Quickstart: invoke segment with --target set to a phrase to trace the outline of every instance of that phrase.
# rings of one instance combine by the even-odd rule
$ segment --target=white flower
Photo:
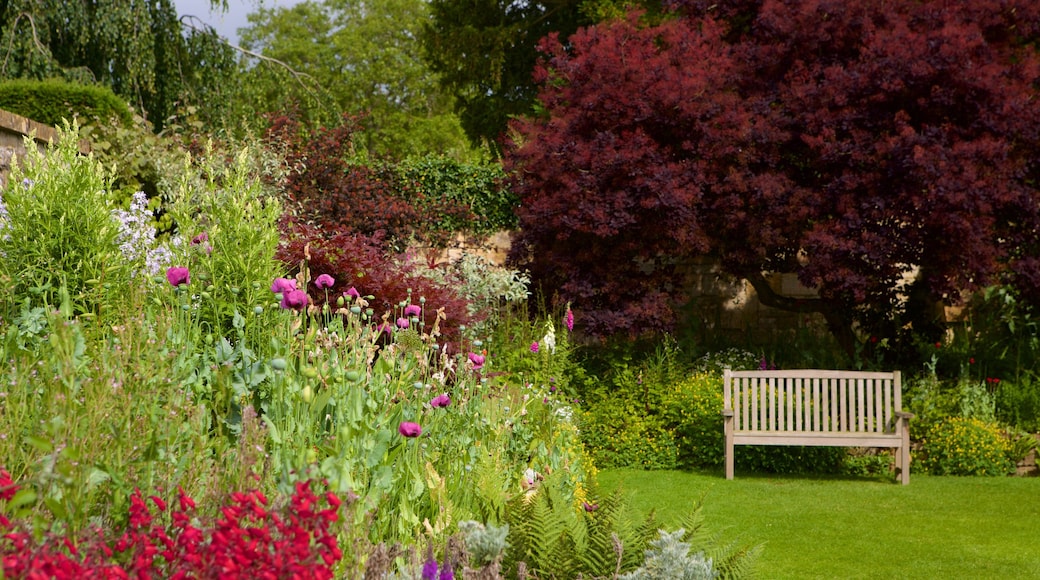
[[[555,330],[553,325],[551,321],[548,321],[546,327],[547,325],[547,332],[543,338],[542,343],[548,348],[551,353],[555,353],[556,342],[555,335]]]

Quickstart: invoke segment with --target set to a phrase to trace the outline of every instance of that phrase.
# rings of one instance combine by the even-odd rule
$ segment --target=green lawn
[[[724,532],[722,537],[765,543],[758,569],[761,578],[824,578],[1017,579],[1040,578],[1040,478],[985,478],[912,476],[910,485],[904,487],[890,481],[789,476],[777,477],[738,475],[734,481],[726,481],[721,474],[666,471],[609,470],[601,472],[599,478],[603,492],[621,485],[634,509],[643,513],[655,508],[661,522],[671,529],[676,518],[702,497],[707,525],[713,530]]]

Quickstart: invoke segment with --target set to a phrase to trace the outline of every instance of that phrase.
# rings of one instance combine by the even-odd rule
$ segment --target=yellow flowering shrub
[[[951,417],[936,422],[925,433],[920,450],[914,455],[915,466],[937,475],[978,475],[1001,476],[1013,472],[1015,466],[1009,455],[1010,448],[1008,440],[995,423],[969,418]]]

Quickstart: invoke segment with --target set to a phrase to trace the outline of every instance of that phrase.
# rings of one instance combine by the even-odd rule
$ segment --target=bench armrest
[[[721,414],[725,417],[733,417],[735,412],[731,409],[722,409]]]
[[[903,419],[911,419],[915,417],[916,416],[912,413],[901,411],[897,411],[893,414],[898,418]]]

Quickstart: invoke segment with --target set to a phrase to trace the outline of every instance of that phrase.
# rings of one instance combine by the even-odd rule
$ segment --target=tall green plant
[[[58,141],[41,151],[32,139],[25,140],[27,152],[25,159],[13,166],[2,200],[3,209],[0,213],[0,289],[5,319],[10,320],[16,315],[12,310],[27,304],[31,307],[61,308],[68,314],[82,314],[111,317],[117,315],[122,297],[130,291],[131,273],[118,248],[118,226],[111,213],[114,208],[109,196],[111,180],[107,170],[91,157],[79,154],[75,127],[67,126],[59,132]]]

